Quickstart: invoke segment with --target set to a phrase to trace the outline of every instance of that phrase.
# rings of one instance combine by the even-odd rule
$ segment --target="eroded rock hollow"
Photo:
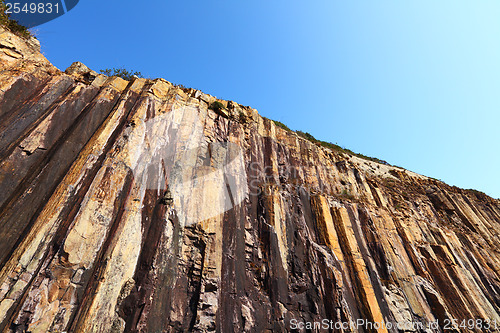
[[[35,41],[24,40],[2,29],[0,33],[0,332],[275,332],[298,331],[370,332],[452,332],[463,332],[500,331],[500,208],[500,202],[478,192],[459,189],[403,169],[366,160],[314,144],[260,116],[256,110],[230,101],[220,101],[199,91],[177,87],[164,80],[133,79],[129,81],[97,74],[78,62],[62,73],[40,55]],[[329,325],[307,329],[314,322]]]

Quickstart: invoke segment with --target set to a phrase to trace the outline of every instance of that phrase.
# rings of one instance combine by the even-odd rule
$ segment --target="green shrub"
[[[209,109],[213,110],[213,111],[222,116],[227,116],[221,111],[225,109],[224,105],[220,102],[218,101],[214,101],[216,102],[211,103],[209,107]]]
[[[100,73],[109,76],[115,76],[123,78],[125,80],[129,81],[135,76],[141,78],[145,77],[140,73],[141,72],[128,70],[122,67],[123,68],[116,68],[100,70]]]
[[[314,143],[319,142],[311,134],[307,132],[303,132],[299,130],[297,130],[296,133],[300,136]]]
[[[286,125],[279,121],[274,120],[272,121],[276,124],[275,125],[287,131],[291,131],[291,129],[286,126]]]
[[[239,111],[239,114],[238,121],[243,124],[247,123],[247,116],[241,111]]]
[[[390,165],[390,164],[383,160],[377,158],[366,156],[362,154],[353,152],[349,149],[345,148],[329,142],[318,140],[312,135],[310,133],[297,130],[296,134],[303,138],[308,140],[316,144],[320,144],[322,146],[341,153],[345,153],[354,156],[364,159],[379,163],[381,164]]]

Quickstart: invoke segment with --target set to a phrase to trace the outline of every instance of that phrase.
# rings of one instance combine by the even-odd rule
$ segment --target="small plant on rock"
[[[227,118],[227,115],[222,111],[225,109],[224,105],[220,102],[218,101],[214,101],[216,102],[211,103],[209,107],[209,109],[213,110],[214,112],[223,117]]]
[[[141,74],[141,72],[136,71],[128,70],[122,67],[123,68],[116,68],[100,70],[100,73],[109,76],[115,76],[120,77],[125,80],[130,81],[130,80],[135,77],[133,76],[141,78],[145,77]]]
[[[240,110],[239,115],[238,121],[243,124],[247,123],[247,119],[246,115],[242,112]]]
[[[279,121],[274,120],[272,121],[276,124],[275,125],[287,131],[291,131],[291,129],[283,123]]]

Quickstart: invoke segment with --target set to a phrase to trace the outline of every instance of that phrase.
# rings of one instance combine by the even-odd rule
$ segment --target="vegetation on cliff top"
[[[24,26],[20,24],[15,20],[11,19],[9,14],[6,13],[6,6],[4,0],[0,0],[0,26],[2,26],[6,28],[12,32],[18,35],[27,39],[31,37],[32,36],[28,29]]]
[[[285,130],[290,132],[294,132],[301,137],[314,143],[330,149],[337,152],[344,153],[375,162],[387,165],[391,165],[389,163],[383,160],[358,153],[353,152],[349,149],[345,148],[333,143],[316,139],[314,136],[307,132],[299,131],[301,130],[294,131],[280,121],[272,120],[275,124],[277,126]]]
[[[101,72],[99,73],[109,76],[115,76],[120,77],[125,80],[130,81],[134,76],[137,77],[142,78],[144,77],[141,72],[130,70],[128,70],[122,67],[123,68],[110,68],[112,69],[107,68],[99,71]]]
[[[144,76],[141,72],[133,70],[130,70],[123,67],[114,67],[112,68],[108,68],[99,70],[100,73],[105,75],[108,76],[116,76],[128,81],[135,77],[141,78],[152,79],[152,78]],[[182,84],[178,84],[172,83],[175,87],[185,90],[186,89],[190,89]]]
[[[276,126],[290,132],[294,132],[301,137],[316,144],[330,149],[337,152],[344,153],[375,162],[387,165],[391,165],[383,160],[357,153],[333,143],[316,139],[314,136],[309,133],[298,130],[296,131],[291,130],[289,127],[280,121],[272,120]],[[117,76],[129,81],[135,76],[141,78],[145,77],[140,72],[126,69],[122,67],[123,68],[116,68],[100,70],[100,73],[109,76]],[[215,101],[209,105],[209,108],[221,116],[227,118],[227,114],[224,113],[225,107],[220,101]],[[246,122],[246,117],[240,113],[238,121],[242,122]],[[187,89],[182,85],[175,85],[182,89]]]

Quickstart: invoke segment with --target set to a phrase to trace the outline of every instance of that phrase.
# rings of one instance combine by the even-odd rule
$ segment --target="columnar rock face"
[[[220,100],[224,108],[209,108],[216,99],[197,90],[182,89],[162,80],[134,79],[130,82],[93,73],[82,64],[76,64],[63,73],[52,66],[36,49],[36,45],[0,29],[0,332],[271,332],[304,331],[316,322],[308,331],[363,332],[500,332],[500,202],[474,191],[462,190],[400,168],[387,166],[323,148],[278,127],[251,108]]]

